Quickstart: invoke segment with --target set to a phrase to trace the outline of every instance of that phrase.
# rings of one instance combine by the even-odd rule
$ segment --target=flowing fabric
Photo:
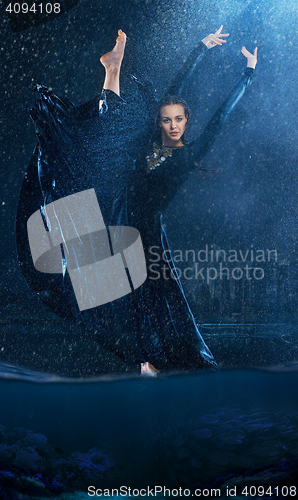
[[[200,333],[172,259],[162,218],[162,214],[176,194],[191,170],[195,169],[214,141],[228,115],[243,94],[251,78],[252,70],[246,70],[238,84],[212,118],[200,137],[191,143],[174,151],[154,170],[146,170],[145,159],[154,123],[156,104],[152,86],[138,82],[133,76],[128,92],[120,97],[110,91],[103,91],[103,107],[98,111],[98,96],[84,105],[76,107],[66,100],[61,100],[45,87],[38,86],[40,96],[31,112],[39,143],[31,160],[21,192],[17,218],[17,240],[20,263],[24,275],[30,285],[39,295],[42,301],[60,316],[79,323],[104,347],[117,355],[125,362],[131,364],[149,361],[158,369],[196,369],[216,364]],[[94,188],[106,226],[129,226],[137,229],[140,233],[148,265],[153,246],[168,256],[166,265],[171,275],[170,279],[161,274],[157,280],[149,276],[143,285],[124,296],[106,304],[81,311],[77,305],[65,261],[63,274],[43,274],[34,269],[29,247],[26,228],[28,218],[36,211],[62,198],[89,189]],[[201,43],[193,51],[174,81],[168,92],[172,94],[180,94],[197,64],[206,51],[206,47]]]

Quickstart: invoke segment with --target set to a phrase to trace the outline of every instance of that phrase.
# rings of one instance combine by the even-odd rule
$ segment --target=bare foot
[[[126,35],[122,30],[118,30],[118,35],[115,46],[114,47],[111,51],[103,55],[100,59],[100,61],[106,69],[112,69],[110,68],[120,69],[121,63],[124,55],[124,51],[126,42]]]
[[[150,376],[155,377],[159,372],[153,365],[148,362],[144,363],[141,363],[141,375]]]

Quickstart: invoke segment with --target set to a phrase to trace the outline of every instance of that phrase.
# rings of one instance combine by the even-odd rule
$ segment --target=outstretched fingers
[[[221,33],[222,29],[223,29],[223,25],[221,25],[219,29],[215,32],[215,36],[216,34],[217,38],[222,37],[228,37],[229,35],[230,34],[225,34]]]
[[[214,35],[216,35],[218,37],[226,37],[230,35],[228,34],[221,34],[222,28],[223,30],[223,25],[221,25],[219,29],[216,31]]]
[[[223,25],[221,25],[219,29],[214,33],[209,34],[209,35],[202,40],[202,42],[208,47],[206,48],[211,48],[217,45],[221,45],[224,43],[226,43],[227,42],[221,38],[223,37],[227,37],[230,35],[228,34],[222,34],[221,32],[223,28]]]
[[[247,50],[245,46],[243,46],[241,50],[241,53],[246,57],[248,57],[250,54],[248,50]]]
[[[254,54],[250,53],[246,48],[244,45],[241,50],[242,54],[247,58],[249,57],[253,57],[257,58],[257,48],[258,50],[257,46],[254,51]]]
[[[226,41],[221,39],[221,37],[227,37],[230,35],[228,34],[222,34],[221,32],[223,28],[223,25],[221,25],[219,29],[213,34],[212,34],[208,36],[212,37],[212,41],[217,44],[221,45],[222,43],[226,43]]]
[[[245,46],[243,46],[241,50],[241,52],[247,59],[247,67],[250,67],[255,68],[257,61],[257,46],[254,50],[254,52],[253,54],[247,50]]]

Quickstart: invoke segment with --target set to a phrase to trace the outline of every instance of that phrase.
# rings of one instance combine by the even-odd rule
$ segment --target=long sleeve
[[[254,71],[251,67],[246,69],[240,80],[228,97],[219,108],[208,123],[200,136],[190,143],[173,151],[171,156],[167,157],[163,162],[162,166],[151,170],[147,180],[149,188],[151,204],[155,207],[156,211],[164,211],[179,189],[188,177],[189,172],[197,168],[200,162],[207,153],[217,137],[227,117],[244,93],[246,88],[250,82]]]
[[[181,68],[174,79],[171,85],[167,91],[165,95],[175,95],[180,96],[191,77],[198,64],[201,60],[205,54],[208,49],[202,41],[193,50],[188,57],[186,61]]]
[[[231,112],[243,95],[248,85],[250,84],[254,70],[253,68],[246,68],[245,72],[236,86],[225,101],[218,109],[208,123],[200,136],[189,144],[177,151],[175,157],[176,162],[179,162],[179,157],[181,154],[181,159],[184,159],[183,171],[190,171],[194,169],[198,166],[198,162],[200,162],[207,153],[216,139],[220,132],[224,123]]]

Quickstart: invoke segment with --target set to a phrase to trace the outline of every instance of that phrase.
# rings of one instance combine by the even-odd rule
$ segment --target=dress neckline
[[[173,151],[174,151],[181,148],[183,146],[173,146],[173,147],[162,145],[157,144],[159,143],[154,142],[153,145],[151,152],[147,155],[146,159],[147,165],[147,173],[149,173],[159,167],[165,162],[167,158],[172,156]]]

